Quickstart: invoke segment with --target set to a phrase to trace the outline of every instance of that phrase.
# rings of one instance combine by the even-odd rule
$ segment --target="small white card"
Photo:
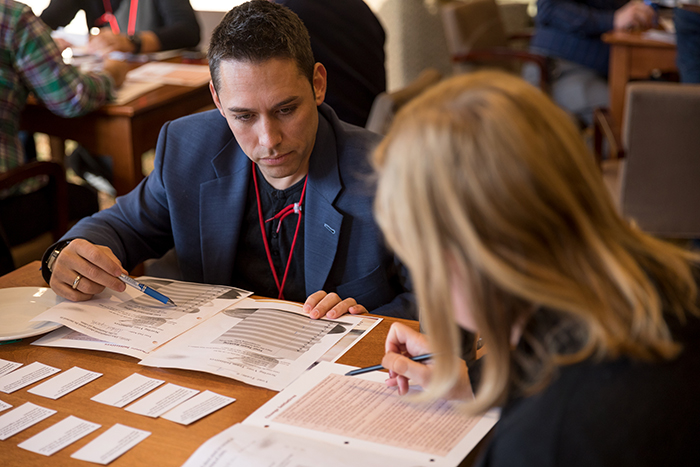
[[[186,388],[170,383],[126,408],[127,411],[156,418],[183,402],[197,394],[200,390]]]
[[[0,359],[0,377],[13,371],[18,368],[22,366],[22,363],[19,363]]]
[[[184,425],[188,425],[199,419],[224,407],[235,401],[235,399],[206,390],[171,410],[161,417]]]
[[[27,401],[25,404],[1,416],[0,417],[0,441],[3,441],[14,435],[56,413],[54,410],[38,406]]]
[[[91,400],[101,403],[121,408],[157,387],[164,383],[164,381],[146,377],[135,373],[102,392],[91,398]]]
[[[61,371],[60,369],[55,368],[42,364],[37,361],[18,370],[16,370],[4,376],[0,377],[0,391],[8,394]]]
[[[0,412],[10,408],[12,407],[12,405],[4,402],[5,401],[0,401]]]
[[[142,441],[152,433],[119,424],[116,424],[79,450],[70,456],[73,458],[106,465]]]
[[[29,390],[27,392],[55,400],[101,376],[103,374],[90,371],[78,367],[74,367],[57,376]]]
[[[43,455],[49,456],[91,433],[101,427],[101,425],[83,420],[71,415],[18,445],[20,448]]]

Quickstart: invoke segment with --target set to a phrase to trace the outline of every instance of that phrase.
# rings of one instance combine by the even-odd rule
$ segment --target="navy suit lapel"
[[[319,128],[310,160],[309,177],[304,212],[305,231],[304,240],[305,284],[307,295],[317,291],[323,289],[336,255],[343,217],[334,207],[333,203],[341,190],[341,184],[338,169],[338,157],[335,136],[331,126],[319,112]]]
[[[229,284],[232,277],[236,251],[245,209],[251,162],[233,139],[211,162],[218,177],[200,185],[200,232],[203,268],[203,278],[205,283]]]

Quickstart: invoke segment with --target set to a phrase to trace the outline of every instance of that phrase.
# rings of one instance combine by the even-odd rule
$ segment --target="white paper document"
[[[45,397],[52,399],[57,399],[70,392],[94,380],[102,375],[101,373],[93,372],[78,367],[74,367],[29,390],[30,393]]]
[[[8,409],[12,407],[12,405],[4,402],[5,401],[0,401],[0,412],[1,412]]]
[[[13,362],[2,359],[0,359],[0,377],[13,371],[18,368],[22,366],[22,363]]]
[[[146,356],[149,352],[121,344],[117,344],[94,338],[73,330],[65,326],[63,326],[49,333],[30,344],[34,345],[52,347],[73,348],[103,351],[131,356],[140,360]]]
[[[186,64],[166,62],[150,62],[131,71],[127,75],[127,79],[131,81],[142,81],[195,87],[203,85],[209,82],[210,78],[209,69],[207,65],[202,65]]]
[[[233,427],[204,444],[184,466],[224,467],[228,459],[266,459],[265,464],[240,464],[274,466],[295,465],[316,466],[333,465],[332,459],[353,459],[352,465],[372,466],[376,465],[442,467],[457,466],[499,419],[496,411],[477,417],[468,417],[460,409],[458,404],[446,401],[418,404],[398,395],[396,388],[388,388],[384,382],[386,375],[377,372],[351,377],[343,375],[353,367],[322,362],[278,394],[250,416],[242,423],[243,429]],[[375,456],[380,460],[374,464],[371,458]],[[257,437],[252,435],[253,428],[257,428]]]
[[[184,425],[188,425],[226,406],[235,401],[235,399],[206,390],[179,405],[161,416],[161,417]]]
[[[200,325],[151,353],[140,364],[150,366],[199,370],[239,380],[252,385],[279,391],[299,376],[363,319],[359,317],[345,315],[338,319],[310,319],[297,304],[272,300],[258,300],[246,299],[212,317]]]
[[[149,436],[151,433],[146,431],[140,430],[119,424],[116,424],[110,428],[78,451],[71,455],[72,458],[105,465],[117,458],[135,446]]]
[[[11,393],[15,391],[61,371],[60,369],[45,365],[38,362],[35,362],[22,368],[14,371],[0,378],[0,391],[7,393]]]
[[[164,383],[165,381],[146,377],[137,373],[136,372],[118,383],[91,398],[91,400],[101,403],[121,408]]]
[[[100,428],[101,425],[83,420],[73,416],[68,417],[25,441],[17,446],[23,449],[47,456],[51,455]]]
[[[120,293],[107,289],[90,301],[78,302],[65,301],[49,309],[32,320],[56,322],[94,338],[147,353],[197,325],[221,310],[226,308],[251,293],[230,287],[191,283],[147,277],[143,277],[138,280],[173,300],[178,306],[165,305],[131,287]]]
[[[46,408],[27,402],[6,414],[0,416],[0,441],[3,441],[16,434],[34,425],[56,413],[56,410]]]
[[[127,411],[156,418],[200,392],[199,390],[182,387],[171,383],[169,383],[126,408]]]

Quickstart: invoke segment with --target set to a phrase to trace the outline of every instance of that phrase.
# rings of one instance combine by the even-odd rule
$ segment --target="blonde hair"
[[[556,367],[593,357],[602,358],[624,355],[644,360],[673,358],[679,352],[662,315],[667,310],[682,320],[687,312],[696,313],[696,288],[690,264],[699,260],[695,254],[642,233],[617,215],[593,159],[571,119],[538,90],[518,78],[501,72],[487,71],[458,76],[441,83],[404,107],[373,157],[379,176],[375,212],[389,244],[409,268],[421,312],[421,320],[433,350],[438,353],[428,394],[441,397],[456,384],[460,343],[451,300],[450,280],[463,276],[471,313],[488,350],[479,389],[469,409],[480,412],[503,402],[513,387],[526,392],[546,384]],[[511,347],[511,331],[518,323],[539,319],[542,310],[555,314],[558,325],[547,330],[546,338],[524,335],[534,354],[526,356]],[[572,328],[578,338],[573,352],[551,343],[570,340]]]

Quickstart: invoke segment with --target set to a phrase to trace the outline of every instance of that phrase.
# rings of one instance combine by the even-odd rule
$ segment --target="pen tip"
[[[173,306],[176,306],[177,308],[177,306],[170,298],[168,301],[168,305],[169,304]]]

